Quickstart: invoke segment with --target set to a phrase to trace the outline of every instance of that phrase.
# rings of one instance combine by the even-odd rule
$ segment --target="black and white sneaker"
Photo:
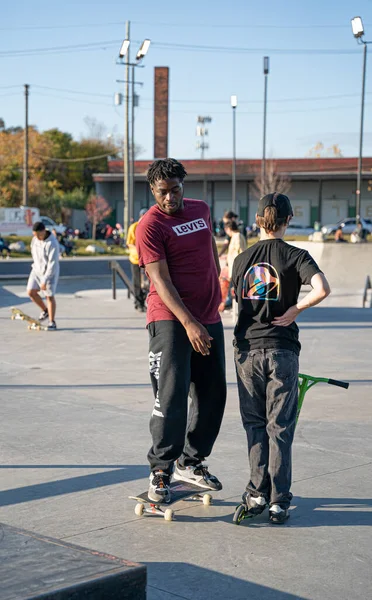
[[[200,463],[196,465],[183,467],[177,462],[174,469],[173,478],[176,480],[194,484],[202,488],[214,490],[218,491],[222,489],[222,484],[217,478],[217,477],[209,473],[207,465]]]
[[[56,322],[54,321],[50,322],[49,322],[48,326],[48,330],[56,330],[57,328]]]
[[[40,314],[39,319],[40,322],[45,320],[47,319],[49,315],[48,316],[48,311],[46,310],[44,311]]]
[[[262,513],[265,509],[267,505],[267,501],[263,495],[255,496],[252,495],[248,492],[244,492],[242,499],[244,503],[245,503],[247,507],[248,513],[254,515],[258,515]]]
[[[165,503],[170,501],[170,490],[169,486],[170,482],[170,476],[162,470],[158,470],[150,474],[150,480],[148,494],[149,499],[154,502],[161,503]]]
[[[272,504],[274,505],[270,506],[269,513],[269,519],[270,523],[277,524],[283,524],[289,517],[289,510],[286,508],[281,507],[279,504]]]

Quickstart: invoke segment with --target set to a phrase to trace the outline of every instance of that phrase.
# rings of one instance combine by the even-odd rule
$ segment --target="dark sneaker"
[[[262,513],[265,509],[267,505],[267,501],[263,495],[255,496],[252,495],[248,492],[244,492],[242,499],[245,504],[246,504],[247,508],[249,514],[254,515],[258,515]]]
[[[286,508],[281,507],[279,504],[272,504],[274,505],[270,506],[269,513],[269,519],[270,523],[277,524],[283,524],[289,517],[289,510]]]
[[[161,503],[165,502],[169,502],[170,498],[170,490],[169,486],[170,482],[170,476],[161,470],[150,473],[150,482],[149,486],[148,495],[149,499],[155,502]]]
[[[40,322],[45,320],[47,319],[49,315],[48,316],[48,311],[46,310],[44,311],[40,314],[39,319]]]
[[[210,489],[218,491],[222,489],[222,484],[217,478],[217,477],[209,473],[207,466],[201,463],[197,465],[182,467],[177,461],[173,475],[173,479],[193,484],[206,489]]]
[[[48,326],[48,330],[56,330],[57,328],[55,321],[51,322],[49,322]]]

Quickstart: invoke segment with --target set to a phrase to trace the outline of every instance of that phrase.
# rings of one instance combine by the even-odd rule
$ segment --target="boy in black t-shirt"
[[[234,333],[235,359],[242,421],[247,434],[250,469],[250,478],[243,496],[250,514],[260,514],[269,503],[269,518],[272,523],[283,523],[289,516],[288,510],[292,496],[290,492],[291,480],[291,449],[295,427],[298,398],[298,362],[300,347],[296,318],[302,311],[319,303],[331,292],[326,278],[308,252],[285,243],[282,238],[293,214],[289,198],[283,194],[273,193],[260,198],[256,219],[261,232],[261,240],[235,258],[232,276],[232,283],[238,305],[238,317]],[[310,284],[313,289],[298,303],[301,284]]]

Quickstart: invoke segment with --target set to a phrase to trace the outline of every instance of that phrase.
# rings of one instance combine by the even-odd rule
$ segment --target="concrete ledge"
[[[0,600],[77,600],[81,598],[85,600],[146,600],[146,567],[129,561],[46,537],[27,531],[0,524]]]

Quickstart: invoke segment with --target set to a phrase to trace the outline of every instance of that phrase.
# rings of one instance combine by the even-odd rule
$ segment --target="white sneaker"
[[[283,524],[289,517],[289,510],[285,508],[283,508],[278,504],[273,504],[269,509],[269,520],[271,523],[278,524]]]
[[[170,476],[161,470],[150,473],[150,480],[148,492],[148,498],[154,502],[162,503],[165,502],[169,502],[170,498],[170,490],[169,486],[170,482]]]
[[[182,467],[176,462],[173,476],[174,480],[182,481],[196,485],[202,488],[215,490],[217,491],[222,489],[222,484],[217,478],[217,477],[209,473],[207,466],[200,463],[197,465]]]

